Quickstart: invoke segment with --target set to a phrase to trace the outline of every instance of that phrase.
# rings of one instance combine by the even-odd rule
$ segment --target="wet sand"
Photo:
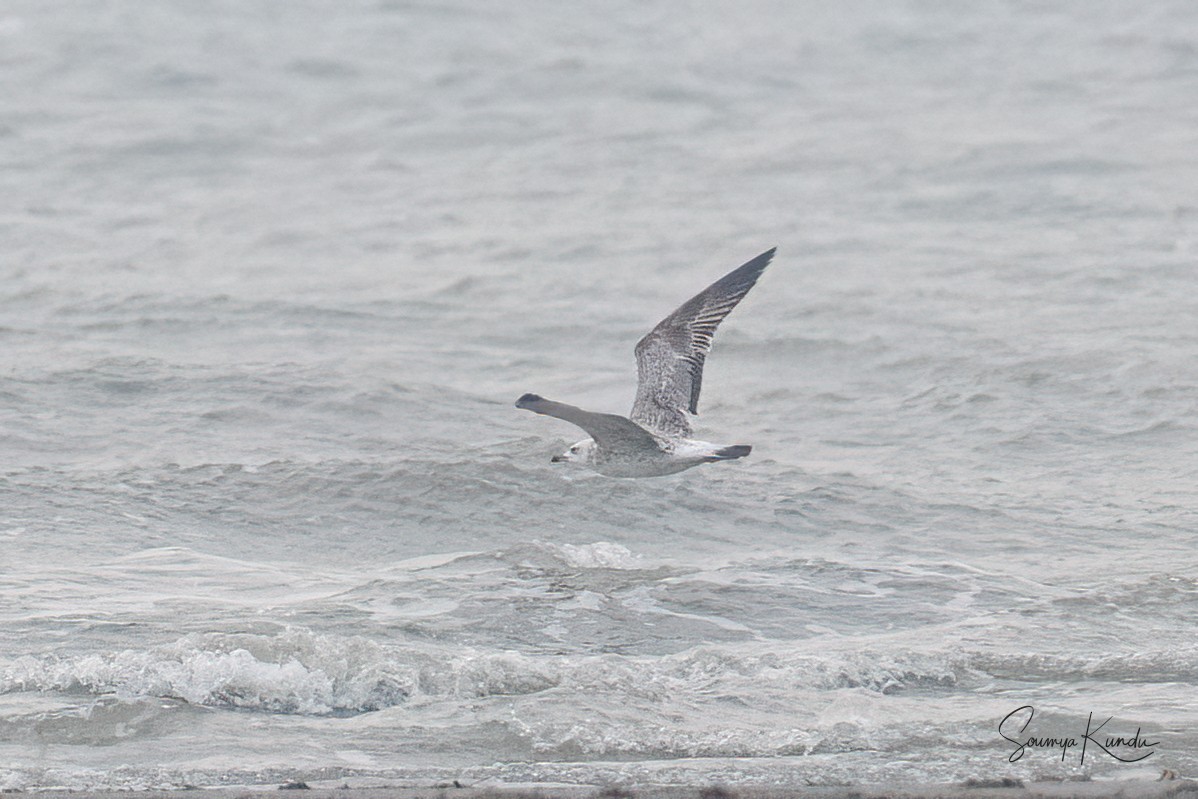
[[[366,787],[252,786],[229,788],[133,792],[104,792],[38,791],[38,799],[81,799],[86,796],[101,799],[184,799],[201,795],[206,799],[260,799],[264,795],[280,795],[290,799],[1167,799],[1198,799],[1198,783],[1192,780],[1069,782],[1037,782],[1024,785],[1012,780],[955,784],[773,788],[733,788],[721,786],[647,786],[634,788],[563,785],[460,786],[448,784],[420,787]]]

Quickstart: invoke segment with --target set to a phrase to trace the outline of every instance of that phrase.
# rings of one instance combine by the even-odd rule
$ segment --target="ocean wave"
[[[1198,645],[1159,651],[1095,656],[992,653],[952,649],[821,649],[792,644],[705,645],[667,656],[551,655],[432,645],[381,644],[358,636],[334,636],[293,629],[277,634],[194,634],[155,648],[69,656],[18,657],[0,666],[0,694],[31,691],[127,697],[166,697],[197,705],[307,715],[358,713],[403,705],[412,700],[468,700],[537,694],[553,689],[587,696],[606,695],[655,701],[702,702],[716,696],[750,702],[765,696],[856,689],[883,696],[913,690],[952,690],[994,678],[1079,679],[1198,682]]]
[[[404,701],[412,690],[404,675],[386,671],[387,659],[380,648],[361,638],[336,638],[289,630],[280,636],[207,634],[188,636],[161,647],[66,657],[19,657],[0,670],[0,693],[32,690],[130,697],[168,697],[199,705],[253,709],[269,712],[323,715],[346,711],[357,712],[375,710]]]
[[[1083,654],[1071,655],[1040,653],[1014,654],[1010,653],[998,654],[977,653],[970,658],[970,665],[977,670],[994,676],[1025,680],[1050,680],[1071,681],[1094,680],[1143,684],[1172,682],[1198,684],[1198,645],[1187,644],[1167,649],[1107,654]]]
[[[788,691],[857,688],[883,694],[914,687],[952,687],[962,676],[962,663],[939,654],[863,652],[802,655],[793,648],[705,646],[662,657],[615,655],[550,655],[431,645],[380,644],[357,636],[332,636],[294,629],[277,634],[191,634],[168,644],[147,649],[65,656],[19,657],[0,666],[0,694],[29,691],[124,697],[163,697],[198,705],[305,715],[354,714],[402,705],[412,700],[468,700],[536,694],[553,689],[573,694],[639,698],[654,701],[703,701],[707,695],[741,696],[746,701],[771,686],[782,696]]]

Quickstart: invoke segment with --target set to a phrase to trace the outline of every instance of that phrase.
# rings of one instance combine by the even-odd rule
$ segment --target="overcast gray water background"
[[[1159,2],[544,3],[5,1],[0,19],[0,788],[134,788],[295,780],[811,783],[1198,772],[1198,500],[1198,4]],[[722,326],[707,367],[698,433],[708,440],[754,444],[752,457],[655,480],[619,481],[555,467],[548,457],[581,436],[567,425],[511,407],[525,390],[604,411],[627,412],[634,388],[633,344],[652,324],[712,279],[774,244],[780,252],[758,287]],[[1080,736],[1089,713],[1159,742],[1148,761],[1127,766],[1095,752],[1031,750],[1014,765],[997,723],[1023,704],[1037,709],[1028,734]]]

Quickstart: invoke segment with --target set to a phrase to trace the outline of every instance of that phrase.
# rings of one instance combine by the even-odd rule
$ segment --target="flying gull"
[[[751,289],[774,256],[776,248],[771,248],[713,283],[657,324],[635,347],[638,369],[638,387],[630,417],[592,412],[529,393],[518,399],[515,407],[565,420],[583,429],[590,437],[571,446],[565,453],[552,457],[552,462],[579,462],[602,474],[614,477],[647,477],[673,474],[703,463],[733,460],[750,454],[749,445],[719,446],[691,438],[690,415],[696,414],[704,363],[717,326]]]

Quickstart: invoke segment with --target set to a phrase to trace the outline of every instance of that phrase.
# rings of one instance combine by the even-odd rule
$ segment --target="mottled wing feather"
[[[595,440],[599,447],[610,453],[628,453],[659,449],[657,442],[651,434],[639,425],[629,419],[619,415],[589,412],[574,406],[546,399],[534,394],[524,394],[516,403],[516,407],[567,421],[581,428]]]
[[[685,303],[663,320],[637,344],[635,349],[638,365],[638,389],[631,415],[632,421],[666,436],[689,436],[691,431],[687,413],[696,414],[705,358],[710,350],[713,336],[718,325],[749,291],[773,258],[776,248],[772,248],[727,274]]]

